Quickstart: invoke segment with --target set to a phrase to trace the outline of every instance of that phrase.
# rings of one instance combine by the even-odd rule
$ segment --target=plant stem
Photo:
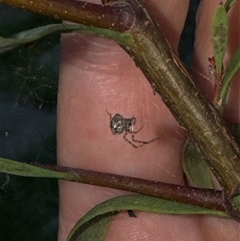
[[[132,37],[128,44],[119,42],[125,51],[129,53],[136,63],[141,69],[151,84],[155,86],[156,92],[160,94],[162,98],[180,124],[186,129],[190,137],[195,144],[207,157],[208,164],[220,183],[224,191],[230,199],[239,194],[240,186],[240,151],[238,146],[228,131],[218,112],[206,99],[195,86],[189,75],[182,65],[178,58],[174,53],[155,21],[150,15],[148,9],[141,0],[137,1],[133,0],[128,0],[118,3],[114,2],[109,6],[102,7],[97,5],[75,1],[71,2],[66,0],[53,0],[49,1],[45,0],[32,1],[18,0],[1,0],[1,2],[7,3],[17,7],[21,7],[48,15],[60,17],[64,19],[97,27],[108,28],[123,32],[127,29],[126,33]],[[226,211],[233,212],[230,209]]]
[[[142,11],[139,5],[139,1],[135,4],[139,7],[135,10],[145,12],[145,18],[138,19],[138,22],[127,32],[133,36],[135,44],[124,49],[134,58],[134,60],[141,69],[149,81],[155,88],[180,124],[187,130],[189,136],[195,144],[206,156],[208,160],[208,164],[220,183],[223,189],[230,198],[236,195],[240,182],[240,150],[234,139],[229,133],[217,111],[198,90],[194,84],[190,76],[184,68],[180,61],[171,48],[154,20],[148,14],[146,7],[142,2]]]
[[[69,21],[86,25],[91,26],[102,28],[111,29],[122,32],[127,30],[131,26],[135,19],[134,14],[127,4],[117,4],[114,6],[105,6],[81,1],[71,0],[73,1],[67,0],[0,0],[0,3],[4,3],[12,6],[28,10],[38,13]]]
[[[218,190],[209,189],[203,188],[197,188],[166,183],[147,180],[131,177],[126,176],[88,170],[58,166],[35,164],[36,166],[50,170],[60,172],[67,174],[67,177],[63,179],[74,182],[86,183],[87,184],[101,186],[123,190],[132,192],[139,193],[166,199],[171,200],[175,200],[188,204],[196,205],[202,207],[221,211],[225,211],[225,208],[223,204],[223,192]],[[240,214],[239,216],[239,222],[240,220]]]

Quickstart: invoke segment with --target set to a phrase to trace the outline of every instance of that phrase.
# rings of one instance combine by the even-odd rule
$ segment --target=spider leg
[[[159,139],[159,137],[151,139],[152,140],[144,141],[136,139],[135,138],[135,134],[139,132],[143,127],[143,125],[139,130],[132,132],[125,132],[123,136],[124,139],[135,148],[137,148],[143,146],[143,145],[151,143],[158,139]],[[131,139],[130,141],[127,137],[128,133],[131,133]],[[136,144],[134,143],[138,143],[138,145]]]
[[[142,129],[143,129],[144,125],[142,126],[136,131],[129,131],[129,133],[136,134]]]
[[[138,146],[133,143],[128,139],[127,138],[127,134],[130,132],[125,132],[123,136],[124,140],[125,140],[135,148],[136,148],[140,147]],[[140,146],[142,146],[141,144]]]
[[[136,147],[140,147],[144,145],[144,144],[148,144],[158,139],[159,139],[159,137],[155,138],[152,139],[148,141],[144,141],[136,139],[135,138],[135,134],[136,134],[145,126],[142,126],[142,127],[137,130],[138,131],[134,131],[128,132],[132,134],[132,138],[131,136],[132,142],[139,143],[141,144]]]
[[[136,139],[135,138],[135,133],[133,133],[132,136],[132,142],[138,143],[142,144],[137,147],[139,147],[144,145],[147,144],[151,143],[158,139],[159,139],[159,137],[151,139],[152,140],[144,141]]]
[[[110,112],[109,113],[107,109],[106,111],[110,117],[110,123],[112,119],[112,114]]]

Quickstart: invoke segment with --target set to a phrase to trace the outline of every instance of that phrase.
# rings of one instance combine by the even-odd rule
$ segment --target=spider
[[[112,115],[112,114],[107,111],[110,117],[110,127],[113,134],[120,134],[124,133],[123,138],[130,144],[134,147],[137,148],[150,143],[160,138],[154,138],[148,141],[144,141],[135,139],[135,134],[137,134],[143,127],[143,126],[139,129],[136,131],[134,131],[134,126],[136,123],[136,119],[135,117],[129,118],[125,118],[119,114],[118,113],[113,116]],[[131,135],[131,140],[128,139],[127,136],[129,133],[133,135]],[[138,143],[139,145],[135,144]]]

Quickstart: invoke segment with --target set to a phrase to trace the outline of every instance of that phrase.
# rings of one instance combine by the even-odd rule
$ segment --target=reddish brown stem
[[[210,189],[202,188],[197,188],[166,183],[125,176],[107,173],[67,167],[36,164],[34,164],[40,167],[69,174],[66,180],[74,182],[78,182],[92,185],[101,186],[117,189],[138,193],[144,194],[152,196],[180,202],[197,206],[213,210],[216,210],[226,212],[236,220],[240,223],[240,212],[232,205],[222,191]]]
[[[131,26],[135,19],[135,16],[129,7],[129,4],[116,4],[113,6],[104,6],[97,4],[71,0],[7,0],[0,0],[0,2],[17,7],[46,15],[53,16],[56,18],[58,18],[82,24],[96,27],[109,29],[113,29],[120,32],[126,31]]]

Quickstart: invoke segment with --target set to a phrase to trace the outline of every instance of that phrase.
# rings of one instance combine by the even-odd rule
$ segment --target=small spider
[[[136,131],[134,131],[134,126],[136,123],[136,119],[135,117],[129,118],[125,118],[119,114],[118,113],[113,116],[107,111],[110,117],[110,127],[113,134],[119,134],[124,133],[123,138],[134,147],[137,148],[150,143],[160,138],[155,138],[148,141],[143,141],[135,139],[135,134],[137,134],[143,127],[143,126],[139,129]],[[129,133],[133,135],[131,135],[131,140],[127,139],[127,136]],[[138,143],[139,145],[135,144]]]

